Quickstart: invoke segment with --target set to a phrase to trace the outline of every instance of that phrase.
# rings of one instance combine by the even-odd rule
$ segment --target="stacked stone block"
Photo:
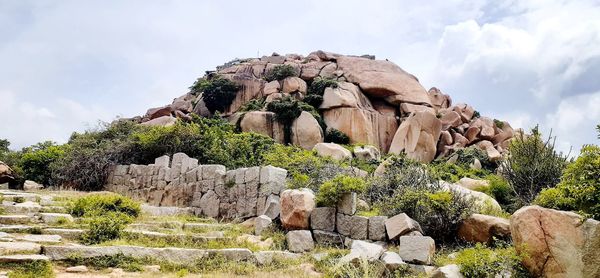
[[[173,157],[163,156],[155,159],[155,163],[148,165],[116,165],[109,178],[107,189],[133,198],[155,206],[193,207],[197,214],[210,217],[230,219],[237,218],[247,218],[263,214],[275,217],[279,216],[279,195],[285,186],[286,170],[271,166],[243,168],[228,171],[224,165],[199,165],[197,159],[191,158],[183,153],[175,153]]]

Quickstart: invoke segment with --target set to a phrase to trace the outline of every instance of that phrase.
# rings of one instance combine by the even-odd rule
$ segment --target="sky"
[[[412,1],[359,1],[351,0],[329,1],[316,0],[298,1],[156,1],[151,0],[57,1],[0,0],[0,136],[12,142],[11,148],[16,149],[46,140],[65,143],[73,131],[82,131],[97,126],[99,121],[111,121],[116,118],[143,115],[148,108],[165,105],[184,93],[197,77],[234,58],[257,57],[274,53],[296,53],[306,55],[317,49],[344,54],[373,54],[379,59],[388,59],[419,78],[425,88],[437,87],[452,97],[454,103],[464,102],[470,104],[483,115],[509,121],[513,127],[528,129],[538,124],[547,135],[551,131],[557,138],[557,147],[567,153],[572,146],[575,155],[583,144],[598,143],[594,127],[600,123],[600,0],[580,0],[458,1],[450,0]]]

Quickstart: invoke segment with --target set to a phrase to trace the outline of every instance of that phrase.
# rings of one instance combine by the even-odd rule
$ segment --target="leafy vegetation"
[[[222,112],[231,105],[237,94],[240,89],[239,85],[232,81],[219,75],[211,76],[205,78],[198,78],[190,88],[194,94],[198,94],[202,93],[202,98],[204,101],[208,110],[213,113],[218,110]]]
[[[265,78],[267,81],[282,80],[288,77],[296,76],[299,74],[296,69],[292,66],[290,65],[277,65],[270,70],[265,74]]]
[[[371,180],[367,192],[367,196],[373,206],[386,215],[393,216],[401,213],[405,213],[418,222],[426,234],[432,237],[438,242],[448,242],[454,240],[454,236],[460,222],[474,211],[473,204],[467,200],[459,193],[443,189],[436,179],[431,176],[427,170],[426,166],[402,156],[393,156],[388,158],[385,173]]]
[[[324,141],[327,142],[335,143],[340,144],[349,144],[350,140],[349,136],[342,132],[334,128],[328,128],[325,135]]]
[[[324,92],[327,87],[337,88],[338,84],[336,80],[327,78],[317,77],[312,81],[307,90],[307,95],[304,99],[304,103],[305,102],[316,108],[318,108],[322,104]]]
[[[506,179],[514,192],[517,199],[523,205],[530,204],[542,189],[555,187],[559,183],[562,172],[567,164],[567,157],[558,152],[554,148],[554,143],[553,139],[550,135],[547,140],[543,140],[537,127],[532,130],[532,135],[518,134],[511,142],[509,148],[510,154],[501,168],[501,173]]]
[[[0,264],[0,269],[6,269],[10,270],[8,274],[8,278],[50,278],[55,276],[53,271],[51,262],[47,261],[32,261],[30,262],[13,262],[9,263],[5,262]]]
[[[366,190],[366,186],[365,181],[361,178],[353,177],[345,175],[337,175],[336,177],[323,183],[320,187],[317,195],[316,196],[316,202],[318,206],[335,206],[341,198],[343,194],[355,192],[356,193],[361,193]]]
[[[121,268],[126,271],[130,272],[137,271],[141,271],[144,261],[140,259],[135,258],[121,254],[109,255],[97,256],[99,257],[84,258],[75,254],[66,259],[65,262],[70,265],[85,265],[91,267],[95,269],[103,269],[111,267],[114,268]]]
[[[518,255],[513,247],[506,247],[490,248],[478,243],[474,247],[464,249],[458,253],[454,262],[460,266],[462,274],[468,278],[494,277],[503,276],[510,272],[511,277],[529,277],[529,275],[521,263],[522,259],[522,256]]]
[[[554,188],[549,188],[542,190],[535,200],[535,203],[545,207],[563,210],[576,210],[589,215],[596,219],[600,219],[600,147],[592,145],[582,147],[581,154],[575,161],[566,168],[559,184]]]
[[[259,111],[263,109],[265,105],[265,99],[261,99],[253,99],[247,102],[243,105],[242,105],[238,111],[239,112]]]

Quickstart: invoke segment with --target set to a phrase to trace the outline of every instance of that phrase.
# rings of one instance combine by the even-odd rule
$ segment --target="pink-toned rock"
[[[336,58],[338,69],[343,71],[345,76],[348,81],[356,84],[367,94],[376,97],[385,97],[388,102],[394,104],[399,104],[403,102],[407,102],[417,104],[431,104],[427,91],[423,88],[416,78],[403,70],[392,62],[379,60],[374,60],[358,57],[340,56]]]
[[[301,73],[300,77],[305,80],[310,80],[316,78],[320,73],[323,68],[332,62],[315,61],[304,64],[301,64]]]
[[[349,107],[360,108],[364,109],[373,110],[373,107],[370,101],[360,90],[357,86],[351,83],[347,82],[338,82],[338,86],[335,88],[329,87],[325,89],[323,97],[323,101],[319,109],[328,109],[342,107]]]
[[[436,146],[441,133],[441,122],[432,112],[422,111],[413,114],[404,121],[397,130],[389,150],[390,153],[398,154],[404,151],[410,158],[426,163],[430,162],[435,158],[436,152]]]
[[[457,147],[465,147],[468,145],[469,141],[469,140],[462,135],[458,133],[454,133],[453,138],[453,142],[455,143]]]
[[[464,134],[465,138],[469,141],[469,143],[473,142],[476,139],[480,132],[481,131],[480,128],[473,126],[471,126],[466,130]]]
[[[280,203],[281,201],[281,212],[280,217],[282,225],[285,229],[292,230],[305,230],[309,229],[309,219],[312,212],[315,207],[314,194],[308,189],[299,190],[293,189],[291,190],[284,190],[281,194]]]
[[[279,81],[275,80],[265,84],[263,91],[263,95],[268,96],[275,93],[279,93],[280,89],[281,86]]]
[[[449,131],[442,131],[440,136],[439,143],[443,146],[445,146],[453,144],[453,138]]]
[[[513,129],[508,122],[504,121],[502,123],[502,128],[497,128],[497,134],[492,138],[492,142],[495,146],[501,143],[514,137],[514,131]]]
[[[164,116],[170,116],[171,114],[171,107],[169,106],[164,106],[162,107],[152,108],[147,110],[146,115],[146,117],[150,120]]]
[[[14,173],[12,169],[5,163],[1,161],[0,162],[0,184],[2,184],[14,181]]]
[[[321,157],[329,157],[335,160],[344,160],[352,158],[352,153],[347,149],[340,145],[333,143],[319,143],[314,146],[313,150]]]
[[[600,259],[598,251],[600,247],[600,222],[592,219],[585,220],[576,213],[543,208],[538,206],[526,206],[515,212],[510,219],[510,228],[514,244],[518,252],[527,254],[522,261],[524,265],[534,277],[600,277]]]
[[[457,112],[448,110],[444,112],[440,112],[442,115],[440,119],[442,123],[442,129],[446,130],[447,129],[451,127],[457,127],[461,125],[462,121],[460,116]]]
[[[479,133],[478,138],[485,140],[490,140],[494,137],[495,133],[495,128],[494,130],[495,125],[492,119],[485,117],[482,117],[475,119],[471,124],[472,127],[476,127],[480,129]]]
[[[394,135],[398,127],[397,121],[394,116],[380,114],[379,112],[356,108],[345,107],[323,110],[323,117],[325,122],[328,127],[337,129],[349,136],[351,143],[359,143],[377,146],[382,152],[386,153],[390,145]]]
[[[341,75],[341,71],[338,72],[337,69],[338,69],[337,64],[333,63],[330,63],[321,69],[319,76],[323,78],[333,79],[337,77],[339,75]]]
[[[322,143],[324,138],[323,131],[317,120],[308,112],[302,111],[300,115],[293,123],[291,129],[291,136],[292,144],[299,146],[307,150],[311,150],[317,143]]]
[[[428,94],[431,101],[432,106],[437,109],[447,108],[451,106],[452,102],[452,101],[449,95],[443,94],[438,88],[434,87],[433,87],[429,89]]]
[[[436,114],[435,109],[427,106],[408,103],[401,103],[400,106],[400,110],[403,115],[409,115],[416,112],[425,111],[432,112],[430,113]]]
[[[477,214],[473,214],[461,222],[458,232],[459,238],[468,242],[474,243],[478,242],[483,243],[489,243],[493,242],[494,238],[501,239],[505,239],[510,237],[510,223],[508,219],[501,218],[487,215]]]
[[[502,157],[501,153],[496,149],[490,141],[481,141],[476,144],[478,148],[479,148],[485,151],[490,161],[497,161],[501,159]]]
[[[305,81],[298,77],[288,77],[283,80],[282,91],[285,95],[287,92],[287,94],[295,92],[299,92],[300,93],[305,94],[307,90],[307,85]]]
[[[266,82],[265,80],[256,78],[250,73],[246,74],[238,74],[231,76],[224,75],[225,77],[230,79],[236,83],[241,87],[232,103],[226,110],[223,114],[226,115],[232,114],[236,112],[245,104],[251,100],[258,99],[263,97],[263,89]],[[252,68],[251,66],[246,66],[251,72]]]
[[[240,122],[240,127],[242,131],[247,132],[253,132],[261,134],[268,136],[272,138],[277,142],[284,143],[284,135],[283,126],[275,119],[275,115],[273,112],[257,111],[251,111],[246,113]]]
[[[399,115],[398,111],[398,107],[394,106],[391,105],[384,101],[376,99],[372,99],[371,102],[373,106],[374,109],[381,114],[387,116],[395,117]]]
[[[471,121],[472,118],[475,110],[469,105],[462,103],[456,105],[451,109],[456,112],[460,115],[463,122],[467,122]]]
[[[141,125],[152,126],[161,126],[165,127],[172,126],[177,122],[177,119],[175,117],[169,116],[162,116],[142,123]]]

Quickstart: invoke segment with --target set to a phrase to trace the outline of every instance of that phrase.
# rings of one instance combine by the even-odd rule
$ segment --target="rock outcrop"
[[[528,254],[523,261],[525,266],[534,277],[600,277],[600,256],[598,252],[600,245],[600,222],[592,219],[585,220],[579,215],[575,213],[543,208],[538,206],[526,206],[515,212],[510,219],[510,227],[513,240],[518,251]]]
[[[301,101],[309,93],[309,85],[318,78],[326,78],[336,81],[338,85],[325,88],[322,103],[316,108],[327,128],[334,128],[348,135],[351,143],[373,145],[383,153],[394,153],[405,152],[411,157],[426,163],[439,156],[445,156],[460,148],[475,146],[485,151],[492,160],[499,160],[515,132],[508,123],[480,116],[474,108],[464,103],[453,105],[451,97],[435,87],[426,90],[414,76],[388,60],[377,60],[371,55],[359,56],[343,55],[316,50],[305,57],[297,54],[263,56],[259,58],[237,59],[218,67],[216,71],[207,73],[206,78],[219,75],[236,83],[241,87],[234,100],[220,115],[227,117],[243,131],[252,131],[269,136],[281,143],[292,143],[307,149],[323,141],[324,128],[308,113],[302,113],[291,129],[290,142],[284,142],[284,129],[272,112],[258,111],[240,113],[245,104],[253,100],[262,100],[266,103],[289,96]],[[172,104],[149,109],[140,121],[144,124],[165,126],[172,125],[176,119],[191,120],[190,113],[206,116],[211,116],[200,92],[189,92],[173,100]],[[267,82],[265,76],[272,70],[281,65],[289,66],[296,71],[296,75]]]
[[[0,184],[9,183],[9,182],[13,182],[14,180],[15,179],[13,170],[6,164],[4,162],[0,161]]]

